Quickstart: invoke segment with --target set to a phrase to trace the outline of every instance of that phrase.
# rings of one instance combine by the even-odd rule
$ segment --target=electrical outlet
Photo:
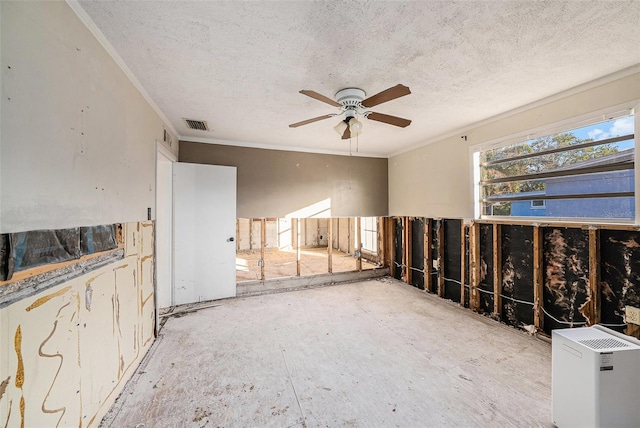
[[[640,325],[640,309],[630,306],[626,306],[625,309],[625,317],[626,323],[630,323],[638,325]]]

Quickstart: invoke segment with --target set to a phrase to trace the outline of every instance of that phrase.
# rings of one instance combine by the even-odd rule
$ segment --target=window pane
[[[612,120],[481,152],[481,215],[607,218],[629,219],[635,216],[634,191],[634,116],[630,115]]]

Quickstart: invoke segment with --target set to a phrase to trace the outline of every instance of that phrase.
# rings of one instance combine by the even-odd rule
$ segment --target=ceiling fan
[[[293,128],[333,117],[344,115],[345,119],[341,120],[334,128],[342,137],[342,139],[347,139],[359,135],[362,131],[363,125],[357,118],[358,115],[368,119],[389,124],[403,128],[409,125],[411,121],[403,118],[364,110],[366,109],[403,96],[410,94],[410,89],[402,84],[399,84],[367,98],[364,90],[357,88],[346,88],[339,91],[335,94],[335,100],[311,90],[301,90],[300,93],[333,106],[340,108],[340,112],[321,116],[288,125]]]

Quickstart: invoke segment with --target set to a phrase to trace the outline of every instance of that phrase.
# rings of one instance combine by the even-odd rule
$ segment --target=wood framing
[[[240,235],[240,223],[239,219],[236,219],[236,251],[240,251],[240,246],[241,242]]]
[[[543,309],[543,288],[544,284],[543,279],[543,245],[542,228],[538,226],[533,226],[533,272],[534,322],[534,326],[539,330],[543,330],[544,324]]]
[[[600,233],[598,229],[593,228],[589,230],[589,274],[590,308],[589,325],[593,325],[599,323],[601,320],[601,294],[600,271]]]
[[[404,243],[403,242],[404,257],[403,264],[405,267],[404,274],[405,282],[408,284],[412,284],[412,265],[411,261],[412,247],[412,220],[408,217],[404,217],[403,239]]]
[[[266,237],[266,218],[260,219],[261,237],[261,264],[260,268],[261,272],[261,280],[264,281],[265,279],[265,259]]]
[[[328,264],[328,273],[332,273],[332,261],[333,239],[333,219],[329,217],[328,222],[328,244],[327,248]]]
[[[424,275],[424,282],[425,290],[433,293],[432,270],[432,261],[431,240],[431,236],[432,232],[431,228],[432,224],[432,220],[425,218],[424,221],[424,269],[423,267]]]
[[[493,266],[494,302],[494,307],[493,312],[498,318],[501,314],[502,304],[502,275],[501,238],[501,224],[493,224]]]
[[[362,271],[362,252],[361,221],[361,217],[357,217],[355,222],[356,224],[356,247],[357,245],[356,252],[357,257],[356,260],[356,268],[358,271]]]
[[[445,288],[444,277],[444,253],[445,249],[444,242],[444,221],[439,219],[439,226],[437,230],[438,254],[438,288],[437,292],[439,297],[444,297]]]
[[[299,276],[301,275],[301,251],[300,247],[301,239],[301,220],[302,219],[299,218],[295,219],[296,229],[296,275]]]
[[[379,264],[383,267],[387,266],[386,260],[385,235],[385,222],[383,217],[377,217],[376,221],[377,229],[377,242],[378,258]]]
[[[467,225],[463,222],[461,222],[461,269],[460,276],[461,280],[460,291],[460,303],[464,308],[465,304],[465,300],[466,290],[465,284],[467,283],[466,278],[466,251],[467,247],[466,242],[466,237],[465,230]]]
[[[253,248],[253,219],[249,219],[249,249],[252,250]]]
[[[480,232],[479,223],[474,222],[469,229],[471,253],[470,254],[470,275],[471,279],[470,284],[470,310],[478,311],[480,307],[479,293],[478,289],[480,282],[480,270],[481,266],[480,259]]]
[[[396,272],[395,257],[395,234],[396,220],[390,216],[387,220],[386,234],[387,238],[387,257],[389,268],[389,273],[391,277],[395,277]]]

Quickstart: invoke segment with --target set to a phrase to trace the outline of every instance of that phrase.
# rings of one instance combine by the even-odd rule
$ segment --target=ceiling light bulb
[[[350,131],[352,135],[358,135],[362,132],[363,126],[363,124],[354,117],[349,121],[349,125]]]

